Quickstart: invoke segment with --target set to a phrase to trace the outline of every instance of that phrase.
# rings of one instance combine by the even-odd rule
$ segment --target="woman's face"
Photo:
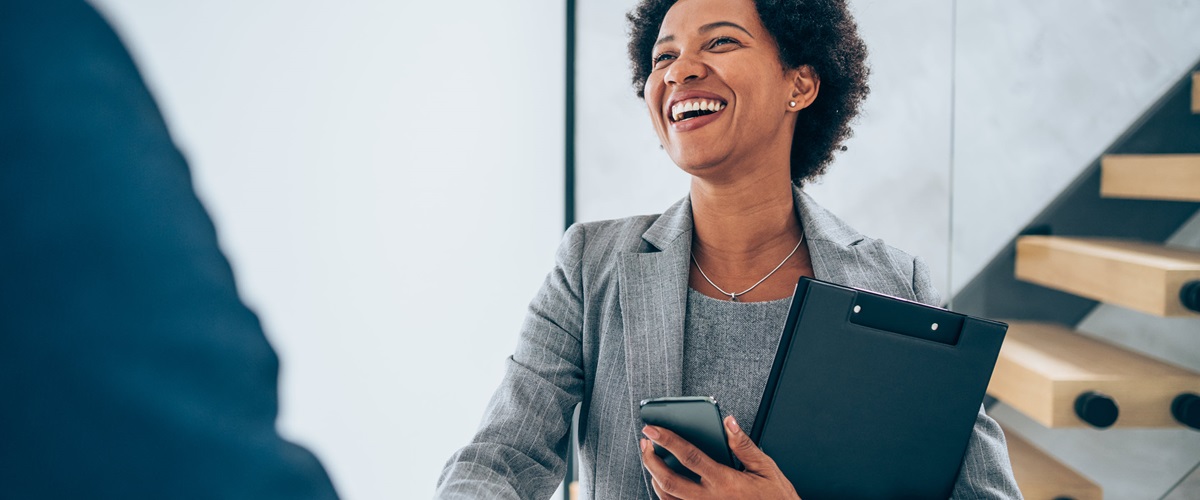
[[[664,18],[653,52],[653,69],[647,80],[644,93],[650,116],[665,149],[677,165],[694,175],[719,166],[746,165],[753,167],[767,163],[767,159],[789,158],[796,111],[812,101],[804,95],[797,96],[798,85],[809,84],[814,99],[816,82],[808,69],[785,71],[775,42],[762,23],[752,0],[681,0],[672,7]]]

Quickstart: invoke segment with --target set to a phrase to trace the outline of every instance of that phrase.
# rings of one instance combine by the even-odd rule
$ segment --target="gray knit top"
[[[751,431],[786,319],[791,298],[765,302],[736,302],[712,298],[689,288],[686,313],[683,355],[682,390],[686,396],[713,396],[717,401],[723,417],[732,414],[747,433]]]

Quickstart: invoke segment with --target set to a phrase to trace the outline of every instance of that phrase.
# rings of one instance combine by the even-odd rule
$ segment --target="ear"
[[[787,72],[792,83],[790,97],[788,104],[790,111],[798,111],[811,105],[815,100],[819,92],[820,82],[820,78],[812,67],[808,65],[803,65],[798,68],[791,70]]]

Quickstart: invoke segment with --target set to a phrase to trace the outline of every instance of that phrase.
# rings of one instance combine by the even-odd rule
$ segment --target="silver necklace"
[[[736,302],[738,296],[744,295],[758,286],[780,269],[796,252],[804,241],[805,235],[802,231],[800,239],[794,249],[771,271],[765,276],[750,287],[743,291],[738,293],[731,293],[726,291],[717,285],[708,277],[699,264],[695,257],[694,252],[691,252],[691,258],[697,269],[707,282],[722,294],[729,296],[730,300]]]

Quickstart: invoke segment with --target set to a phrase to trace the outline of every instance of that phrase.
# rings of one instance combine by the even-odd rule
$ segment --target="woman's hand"
[[[745,467],[745,471],[738,471],[716,462],[690,443],[669,430],[654,426],[645,426],[643,432],[650,440],[641,439],[642,459],[653,478],[652,484],[656,493],[662,500],[721,499],[780,499],[799,500],[798,494],[771,458],[761,451],[740,428],[732,416],[727,416],[724,421],[729,447]],[[674,472],[654,453],[651,442],[658,444],[672,453],[686,467],[702,477],[701,482],[697,483]]]

